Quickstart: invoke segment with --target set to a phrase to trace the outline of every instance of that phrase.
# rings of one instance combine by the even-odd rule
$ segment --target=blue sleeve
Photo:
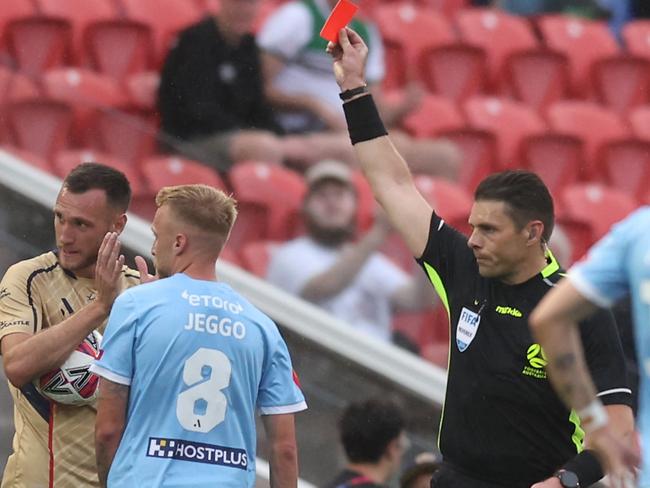
[[[117,298],[112,308],[101,346],[100,358],[92,367],[93,372],[111,381],[125,385],[130,385],[133,373],[133,353],[137,320],[135,303],[131,293],[126,292]]]
[[[592,247],[585,260],[576,264],[569,272],[569,279],[582,295],[593,303],[601,307],[610,307],[629,292],[626,268],[626,260],[630,235],[629,231],[634,222],[628,219],[615,226],[607,235]]]
[[[297,412],[307,408],[303,394],[298,384],[297,376],[293,370],[290,356],[286,344],[277,331],[270,339],[268,350],[269,358],[265,363],[258,394],[258,407],[262,415],[292,413]]]

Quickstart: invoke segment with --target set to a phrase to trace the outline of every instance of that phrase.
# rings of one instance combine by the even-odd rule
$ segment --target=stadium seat
[[[266,239],[284,241],[293,235],[291,217],[301,206],[306,189],[304,180],[298,173],[282,167],[259,162],[243,162],[233,166],[228,175],[230,184],[238,201],[239,217],[231,236],[231,242],[241,245],[245,242]]]
[[[84,107],[124,107],[128,102],[123,90],[114,79],[91,71],[74,68],[59,68],[46,71],[41,80],[45,95],[53,99]]]
[[[10,146],[0,146],[0,150],[5,151],[34,167],[54,175],[54,169],[49,160],[23,149]]]
[[[120,112],[115,110],[97,110],[92,114],[90,125],[86,133],[86,144],[98,150],[112,155],[121,160],[131,163],[136,163],[153,154],[155,150],[158,130],[150,117],[146,117],[137,113]]]
[[[424,175],[415,175],[415,185],[425,198],[435,209],[438,214],[450,225],[462,232],[468,234],[470,230],[469,224],[467,222],[473,202],[471,195],[461,187],[447,180],[440,178],[435,178]]]
[[[617,55],[619,51],[618,46],[608,27],[605,23],[561,15],[549,15],[539,18],[538,24],[546,45],[550,48],[559,51],[566,55],[570,63],[572,92],[577,96],[583,96],[587,93],[590,84],[591,68],[596,59]]]
[[[583,219],[577,219],[565,216],[558,212],[557,204],[560,202],[556,199],[556,225],[561,226],[569,240],[571,245],[571,254],[568,263],[561,263],[563,267],[567,267],[571,264],[579,260],[584,256],[595,241],[591,224]]]
[[[202,183],[222,190],[226,190],[226,185],[216,171],[209,167],[194,161],[175,156],[155,156],[147,159],[140,165],[144,176],[149,188],[155,192],[165,186],[169,186]]]
[[[635,56],[639,56],[650,60],[650,20],[645,20],[641,19],[628,22],[623,28],[622,35],[626,48],[627,52]]]
[[[601,148],[599,156],[599,169],[603,182],[609,186],[617,189],[635,198],[641,203],[650,188],[650,142],[637,139],[624,139],[606,144]]]
[[[18,101],[24,99],[33,98],[39,96],[39,89],[35,82],[29,77],[19,72],[15,72],[7,67],[0,66],[0,108],[6,101]]]
[[[569,89],[569,62],[564,54],[542,48],[533,50],[519,51],[512,54],[507,60],[504,68],[503,81],[501,92],[523,102],[541,112],[549,105],[567,96]]]
[[[560,101],[552,105],[547,112],[547,117],[550,127],[556,132],[581,138],[584,142],[585,158],[583,177],[589,179],[593,177],[598,151],[601,145],[608,141],[625,137],[629,134],[627,129],[617,114],[591,102],[575,101]]]
[[[227,242],[225,247],[222,250],[219,256],[219,260],[227,261],[231,264],[242,267],[241,261],[237,253],[234,251],[229,242]]]
[[[3,45],[5,38],[5,27],[11,21],[25,17],[30,17],[36,13],[35,7],[32,0],[12,0],[3,2],[2,7],[0,10],[0,46]]]
[[[440,131],[450,130],[462,127],[464,123],[463,118],[456,105],[450,100],[443,97],[430,94],[426,94],[418,108],[407,115],[402,121],[401,126],[411,135],[418,138],[428,138],[436,136]]]
[[[527,136],[544,132],[546,128],[543,120],[529,107],[521,103],[506,99],[491,97],[474,97],[465,102],[464,109],[469,125],[473,128],[492,131],[496,134],[498,143],[498,164],[500,169],[513,168],[519,166],[519,152],[521,140]]]
[[[637,137],[650,142],[650,105],[644,105],[632,109],[628,115],[628,120],[632,129],[633,134]]]
[[[14,20],[8,23],[5,29],[6,33],[8,50],[22,72],[31,76],[38,76],[45,70],[67,64],[71,60],[72,46],[72,28],[70,23],[64,19],[41,16],[33,16]]]
[[[486,52],[490,77],[493,86],[497,86],[500,81],[505,63],[508,57],[515,52],[534,49],[538,48],[538,42],[526,20],[520,17],[490,8],[475,8],[460,10],[456,15],[456,23],[462,40],[471,45],[481,48]]]
[[[471,2],[468,0],[419,0],[419,4],[420,4],[426,7],[431,7],[440,12],[444,13],[447,17],[451,18],[460,10],[467,7]]]
[[[84,41],[86,56],[91,67],[100,72],[122,81],[129,75],[154,68],[154,47],[151,30],[145,23],[124,19],[116,19],[95,22],[88,26],[85,33]]]
[[[461,128],[461,129],[439,132],[439,137],[445,138],[457,145],[462,155],[462,163],[458,180],[461,187],[472,194],[480,181],[489,174],[497,170],[497,142],[496,137],[493,132],[468,128]]]
[[[282,244],[275,241],[258,241],[245,244],[241,249],[239,256],[242,267],[260,278],[266,278],[268,268],[273,252]]]
[[[592,236],[592,243],[604,236],[613,224],[621,220],[636,208],[636,203],[632,196],[615,189],[596,183],[580,183],[567,186],[563,191],[560,199],[559,214],[562,218],[572,219],[577,222],[584,222],[591,228]]]
[[[45,159],[51,159],[66,146],[73,122],[73,110],[68,104],[39,98],[8,103],[5,107],[8,139],[10,143],[19,148],[27,150]]]
[[[522,167],[538,174],[547,186],[552,194],[557,198],[565,186],[575,183],[580,179],[584,155],[582,139],[572,136],[549,132],[526,137],[522,140],[521,149],[521,163]]]
[[[593,67],[593,76],[592,83],[596,96],[599,101],[618,113],[623,114],[633,107],[650,101],[650,60],[639,57],[634,57],[626,55],[620,55],[597,60]]]
[[[96,21],[110,19],[116,17],[118,13],[115,5],[112,0],[36,0],[40,13],[49,16],[63,18],[72,24],[73,32],[73,48],[74,58],[79,63],[82,58],[83,33],[89,24]]]
[[[418,72],[418,78],[422,81],[429,91],[449,98],[458,103],[484,90],[487,77],[487,64],[485,52],[480,48],[460,43],[428,48],[423,50],[417,62]]]
[[[121,0],[127,19],[138,21],[150,26],[153,32],[156,62],[162,62],[166,54],[173,35],[200,19],[201,11],[190,1],[166,0]]]
[[[157,103],[157,94],[160,81],[160,76],[158,72],[152,71],[146,71],[133,74],[126,79],[126,87],[130,102],[137,109],[148,111],[155,111]]]
[[[386,69],[386,76],[383,83],[384,88],[389,89],[399,88],[408,81],[417,77],[417,73],[413,71],[422,52],[427,48],[436,47],[454,42],[455,38],[452,28],[444,16],[432,9],[424,9],[412,3],[389,3],[379,5],[374,12],[374,19],[380,30],[385,45]]]

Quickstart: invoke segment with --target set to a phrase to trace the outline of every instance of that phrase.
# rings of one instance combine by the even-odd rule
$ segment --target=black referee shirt
[[[439,444],[445,463],[474,478],[513,488],[526,488],[548,477],[581,450],[584,436],[578,417],[566,408],[551,387],[545,370],[546,358],[528,329],[528,316],[543,296],[561,277],[561,270],[556,260],[549,255],[548,264],[542,272],[523,283],[510,286],[498,280],[480,277],[473,253],[467,245],[467,238],[446,224],[434,213],[432,217],[429,240],[419,263],[425,270],[448,309],[450,317],[450,358],[446,396],[440,428]],[[611,313],[602,311],[580,326],[587,361],[601,399],[606,404],[630,404],[631,398],[619,336]]]

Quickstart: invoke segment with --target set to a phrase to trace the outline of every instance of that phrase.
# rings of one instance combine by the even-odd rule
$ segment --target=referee
[[[469,222],[473,230],[469,239],[445,224],[415,188],[406,163],[392,145],[370,95],[366,91],[363,71],[368,49],[357,34],[348,29],[340,33],[340,44],[327,46],[334,59],[334,71],[340,88],[352,143],[375,196],[424,269],[448,310],[450,321],[450,357],[446,398],[438,440],[444,463],[431,482],[434,488],[552,488],[589,486],[604,475],[577,415],[565,407],[547,380],[545,354],[526,326],[529,313],[561,276],[562,269],[546,247],[554,225],[552,198],[542,181],[530,171],[510,171],[489,176],[477,188]],[[624,440],[632,436],[634,428],[630,390],[627,386],[623,353],[611,313],[603,312],[582,327],[587,359],[601,398],[607,409],[617,435]]]

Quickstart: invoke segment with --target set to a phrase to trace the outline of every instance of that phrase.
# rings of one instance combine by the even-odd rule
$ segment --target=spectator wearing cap
[[[384,488],[387,483],[399,470],[403,455],[407,448],[408,440],[404,431],[405,427],[404,415],[400,407],[392,401],[376,398],[351,403],[344,411],[339,421],[340,438],[347,460],[346,467],[325,487],[330,488]]]
[[[267,277],[270,282],[321,307],[359,331],[384,341],[392,340],[391,324],[394,311],[417,311],[434,306],[436,300],[421,272],[411,277],[378,251],[391,230],[383,214],[377,215],[373,227],[359,239],[354,241],[357,216],[357,196],[350,169],[340,162],[327,160],[313,166],[304,174],[309,187],[301,210],[307,234],[288,242],[275,251],[270,262]]]

